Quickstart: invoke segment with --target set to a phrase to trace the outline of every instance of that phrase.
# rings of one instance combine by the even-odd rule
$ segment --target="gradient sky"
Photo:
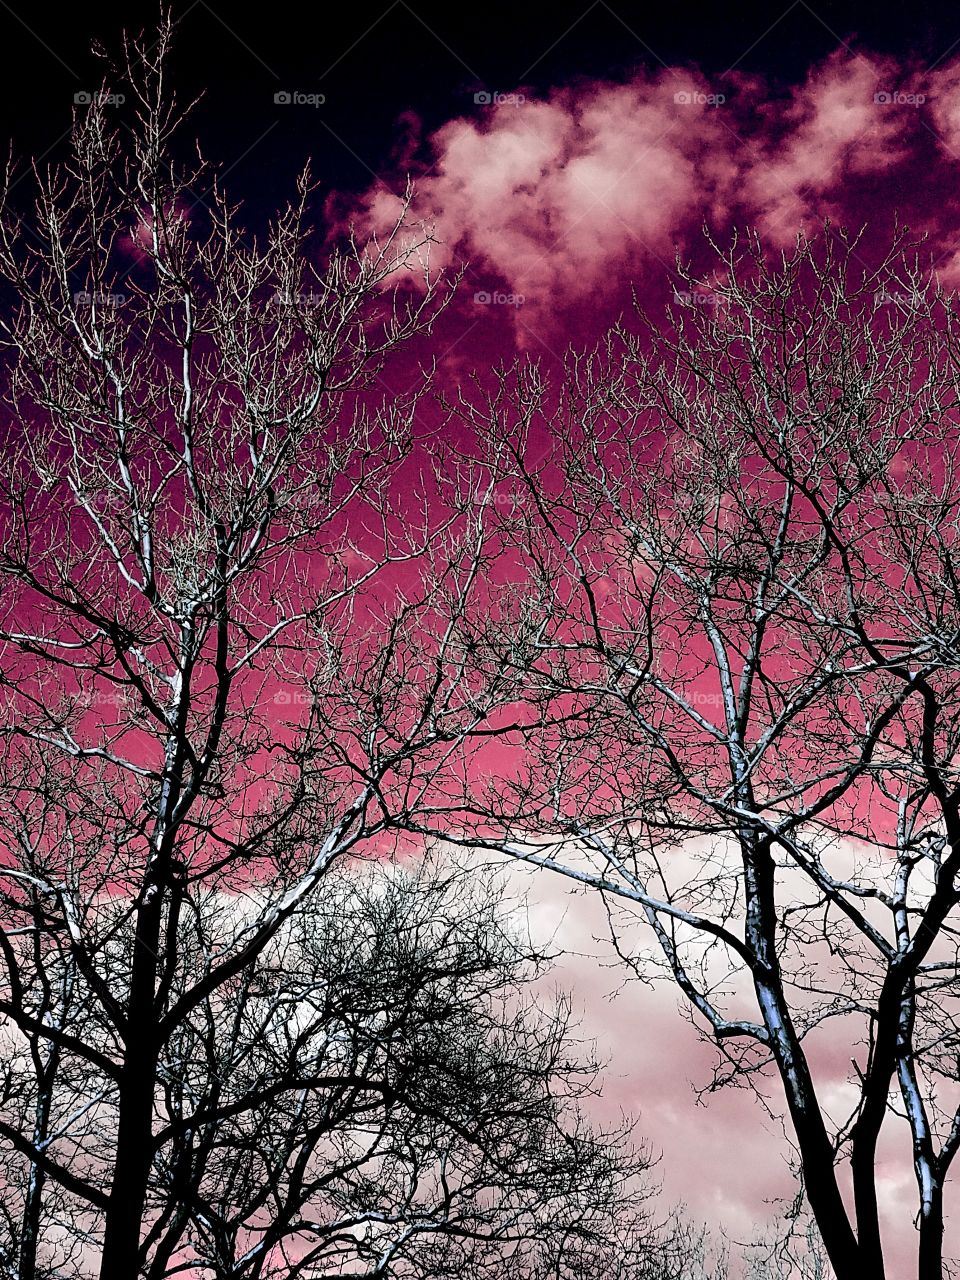
[[[178,78],[184,98],[206,90],[193,127],[256,223],[288,193],[302,160],[311,155],[333,218],[373,227],[389,220],[408,171],[417,179],[417,212],[435,223],[445,261],[470,260],[461,296],[436,335],[447,378],[516,348],[552,356],[568,341],[586,338],[628,306],[631,283],[653,308],[670,299],[668,270],[676,252],[696,254],[703,222],[725,237],[737,225],[755,225],[776,245],[828,215],[883,241],[897,218],[929,236],[930,256],[948,287],[960,289],[960,10],[955,3],[903,5],[812,3],[627,4],[602,0],[521,5],[501,0],[463,8],[448,4],[354,0],[338,9],[272,0],[255,16],[224,4],[185,0]],[[603,920],[596,909],[578,898],[561,935],[584,954],[564,965],[584,1007],[586,1028],[598,1034],[614,1060],[604,1105],[641,1110],[641,1128],[664,1153],[665,1188],[697,1214],[743,1239],[754,1218],[771,1216],[763,1201],[790,1194],[782,1138],[745,1092],[713,1100],[708,1111],[696,1106],[692,1087],[709,1078],[709,1058],[676,1012],[677,996],[633,988],[614,1005],[605,1000],[618,978],[597,964]],[[0,139],[21,154],[60,155],[74,95],[96,88],[98,77],[87,49],[91,36],[114,48],[122,25],[149,26],[154,5],[46,7],[0,3]],[[909,1171],[891,1160],[883,1189],[888,1206],[913,1195]],[[537,890],[544,922],[556,922],[567,898],[554,884]],[[278,92],[326,97],[322,105],[274,102]],[[839,1089],[846,1063],[834,1063]]]

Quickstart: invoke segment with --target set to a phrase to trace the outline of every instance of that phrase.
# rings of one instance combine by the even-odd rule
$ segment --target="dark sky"
[[[251,200],[281,192],[309,153],[325,186],[361,190],[384,168],[403,134],[397,119],[413,110],[428,131],[453,116],[474,112],[473,93],[478,90],[542,89],[583,76],[622,77],[639,67],[695,62],[714,75],[733,67],[786,81],[801,79],[807,66],[846,42],[879,52],[912,53],[924,68],[960,50],[960,5],[945,2],[892,5],[795,0],[791,3],[626,3],[622,0],[561,0],[548,4],[498,0],[464,6],[421,0],[357,0],[309,6],[274,0],[257,8],[187,0],[174,8],[183,19],[175,70],[185,93],[206,92],[195,126],[211,156],[231,169],[230,188]],[[113,50],[124,25],[138,29],[155,23],[154,4],[45,6],[0,0],[0,38],[5,72],[0,77],[0,137],[21,155],[53,148],[68,124],[73,94],[97,83],[88,47],[93,36]],[[324,107],[274,105],[277,90],[326,95]]]

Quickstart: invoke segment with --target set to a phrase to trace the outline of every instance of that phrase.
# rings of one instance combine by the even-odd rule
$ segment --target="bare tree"
[[[380,863],[327,874],[322,894],[303,899],[265,949],[236,978],[219,986],[181,1022],[161,1048],[141,1255],[144,1276],[207,1275],[223,1280],[272,1277],[500,1274],[528,1277],[603,1274],[653,1278],[677,1276],[689,1250],[677,1226],[661,1231],[651,1217],[649,1159],[617,1134],[590,1130],[577,1103],[595,1087],[596,1069],[572,1042],[569,1002],[547,1003],[535,987],[549,961],[523,930],[520,904],[508,902],[490,875],[421,861],[413,866]],[[55,1080],[12,1065],[9,1073],[44,1116],[46,1140],[62,1152],[61,1137],[82,1148],[86,1176],[113,1159],[114,1104],[106,1071]],[[39,1249],[10,1248],[9,1275],[22,1258],[43,1275],[88,1274],[99,1231],[82,1194],[62,1184],[43,1197],[27,1186],[21,1206],[34,1212]],[[255,924],[268,894],[262,889],[243,897],[211,887],[192,896],[202,928],[183,934],[186,964],[175,979],[174,1000],[190,987],[190,974],[209,970],[209,953],[234,937],[238,917]],[[115,929],[101,964],[107,979],[128,969],[118,904],[107,896],[97,909]],[[45,958],[45,983],[52,986],[73,969],[68,951]],[[90,1044],[98,1037],[82,1015],[56,1024]],[[7,1184],[30,1180],[29,1160],[18,1158]]]
[[[657,1237],[643,1207],[652,1185],[641,1177],[650,1164],[642,1152],[631,1156],[618,1136],[592,1132],[575,1107],[596,1085],[596,1067],[577,1059],[566,1000],[552,1006],[528,986],[543,973],[547,958],[524,937],[520,919],[490,877],[470,869],[438,871],[423,862],[414,870],[378,870],[330,884],[285,933],[230,1012],[230,1025],[244,1024],[237,1045],[218,1044],[238,1060],[220,1071],[225,1091],[218,1108],[232,1120],[216,1126],[218,1154],[198,1192],[197,1234],[215,1250],[217,1277],[325,1274],[332,1269],[352,1274],[580,1276],[600,1265],[611,1273],[638,1276],[667,1267],[673,1241]],[[276,1106],[284,1081],[303,1080],[295,1105]],[[247,1143],[249,1168],[235,1158]],[[274,1271],[262,1263],[271,1247]]]
[[[565,875],[604,894],[623,960],[645,976],[658,964],[718,1052],[716,1083],[754,1084],[768,1096],[767,1077],[779,1076],[803,1186],[839,1280],[886,1275],[878,1198],[878,1142],[887,1131],[916,1169],[919,1277],[941,1277],[945,1186],[960,1140],[958,1065],[960,794],[958,784],[960,585],[957,574],[958,330],[954,306],[921,269],[905,237],[870,267],[862,243],[830,229],[773,259],[755,238],[733,244],[707,280],[683,277],[670,323],[649,322],[637,337],[620,327],[592,352],[571,356],[556,386],[529,363],[501,371],[495,385],[462,392],[451,409],[489,444],[487,467],[515,570],[490,617],[475,616],[477,671],[525,671],[528,724],[541,724],[538,745],[525,732],[519,777],[468,778],[464,800],[438,795],[417,821]],[[843,1095],[827,1063],[845,1052],[851,1066]],[[833,1114],[827,1095],[851,1098],[849,1113]]]
[[[4,1083],[0,1139],[12,1153],[6,1267],[21,1280],[38,1275],[41,1226],[46,1274],[80,1271],[126,1280],[174,1255],[183,1230],[202,1232],[196,1200],[157,1199],[184,1186],[209,1198],[213,1237],[232,1189],[201,1182],[217,1144],[189,1127],[193,1107],[211,1106],[208,1081],[176,1076],[178,1045],[213,1054],[220,1009],[247,1018],[257,964],[345,853],[388,850],[393,811],[405,811],[461,736],[488,733],[457,658],[462,614],[488,556],[484,527],[453,484],[444,487],[417,435],[416,408],[430,378],[388,359],[431,326],[449,293],[429,268],[430,237],[400,223],[383,242],[351,242],[328,253],[308,243],[310,180],[259,239],[246,234],[215,173],[178,163],[180,111],[165,82],[171,23],[126,47],[127,120],[113,125],[113,81],[75,119],[70,161],[52,172],[8,173],[0,232],[0,269],[7,306],[0,321],[7,416],[0,486],[0,676],[5,706],[0,737],[3,1037],[14,1065]],[[210,894],[250,895],[257,911],[206,917]],[[420,293],[395,287],[413,270],[423,279]]]
[[[802,1197],[798,1197],[784,1221],[765,1233],[763,1237],[744,1250],[746,1257],[745,1275],[751,1280],[834,1280],[834,1273],[830,1265],[815,1223],[804,1210]]]
[[[528,366],[454,406],[488,446],[479,464],[433,469],[415,431],[425,379],[387,359],[429,328],[448,294],[429,268],[430,237],[399,223],[390,237],[321,254],[306,245],[310,181],[259,240],[248,236],[214,175],[175,163],[178,108],[163,84],[170,29],[127,47],[130,135],[111,128],[108,86],[76,122],[71,162],[36,179],[36,207],[22,213],[11,173],[0,228],[0,274],[16,305],[0,320],[9,420],[0,485],[0,679],[6,699],[0,763],[4,1038],[10,1045],[0,1135],[18,1159],[19,1195],[7,1201],[8,1269],[40,1276],[39,1235],[50,1207],[42,1267],[123,1279],[176,1266],[186,1239],[218,1275],[257,1274],[313,1228],[299,1215],[348,1193],[316,1182],[328,1130],[293,1184],[289,1159],[319,1094],[301,1116],[243,1076],[292,1063],[265,957],[302,920],[338,858],[388,848],[397,829],[494,847],[603,892],[624,959],[644,975],[658,961],[720,1050],[717,1082],[780,1079],[810,1205],[838,1280],[885,1275],[877,1192],[877,1142],[898,1109],[917,1173],[920,1277],[942,1275],[943,1191],[960,1136],[956,1017],[960,793],[957,788],[956,316],[900,251],[856,279],[857,244],[805,241],[773,267],[755,243],[726,255],[710,308],[695,302],[641,340],[620,329],[592,355],[572,358],[557,394]],[[853,1060],[851,1114],[826,1113],[816,1051],[827,1035],[846,1037]],[[216,1092],[218,1052],[231,1055],[260,1000],[275,1005],[273,1031]],[[515,768],[478,783],[490,739],[516,743]],[[491,1088],[479,1048],[466,1079],[481,1113]],[[545,425],[556,447],[531,467],[525,442]],[[216,1117],[247,1154],[234,1165],[216,1144]],[[413,265],[425,279],[418,294],[394,286]],[[656,949],[646,955],[629,925],[647,924]],[[243,1095],[251,1106],[227,1117],[223,1097]],[[376,1199],[373,1174],[347,1210]],[[404,1267],[422,1243],[381,1256]],[[246,894],[256,910],[211,909]],[[257,1230],[270,1246],[246,1258]]]

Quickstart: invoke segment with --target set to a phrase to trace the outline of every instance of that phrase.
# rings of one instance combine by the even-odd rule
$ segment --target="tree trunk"
[[[35,1280],[37,1267],[37,1253],[39,1238],[45,1177],[43,1171],[34,1163],[30,1172],[19,1245],[17,1274],[18,1280]]]
[[[876,1184],[876,1155],[877,1137],[872,1133],[866,1140],[854,1141],[851,1157],[851,1171],[856,1219],[865,1274],[877,1280],[884,1280],[885,1271],[879,1227],[879,1213]]]
[[[37,1259],[46,1175],[37,1164],[33,1162],[30,1171],[20,1237],[17,1275],[19,1280],[35,1280],[37,1269]],[[36,1107],[33,1141],[38,1150],[49,1135],[49,1122],[53,1083],[56,1077],[59,1060],[59,1051],[54,1047],[43,1071],[38,1078],[38,1098]]]
[[[792,1026],[785,1012],[782,993],[776,980],[769,984],[757,981],[758,997],[771,1038],[773,1052],[779,1070],[801,1157],[805,1193],[837,1280],[882,1280],[882,1258],[878,1272],[864,1266],[860,1248],[843,1202],[836,1174],[834,1151],[823,1122],[804,1055],[796,1041]]]
[[[918,1280],[943,1280],[943,1259],[942,1254],[944,1223],[943,1212],[943,1186],[935,1186],[930,1194],[928,1202],[921,1211],[919,1233],[918,1268]]]
[[[776,944],[777,922],[774,888],[774,865],[768,842],[758,842],[752,832],[742,832],[747,936],[756,958],[753,975],[757,1000],[783,1087],[800,1153],[806,1196],[837,1280],[883,1280],[882,1264],[879,1272],[864,1266],[859,1244],[843,1202],[837,1177],[835,1152],[824,1123],[806,1057],[792,1020],[781,978]],[[748,788],[747,801],[754,802]]]
[[[100,1280],[136,1280],[140,1272],[140,1242],[152,1157],[153,1104],[159,1048],[156,1037],[155,993],[163,893],[150,875],[138,916],[130,991],[124,1060],[119,1085],[117,1140],[113,1179],[105,1218]]]

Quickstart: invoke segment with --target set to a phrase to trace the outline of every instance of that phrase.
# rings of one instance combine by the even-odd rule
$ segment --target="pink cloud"
[[[922,205],[924,186],[910,175],[917,170],[930,182],[928,153],[933,151],[939,182],[952,194],[960,151],[960,62],[919,80],[908,65],[843,49],[830,56],[787,92],[775,92],[760,78],[734,74],[710,84],[698,71],[671,67],[655,74],[640,72],[626,85],[595,81],[556,89],[542,100],[511,94],[476,117],[450,120],[426,141],[432,166],[417,179],[413,217],[430,223],[443,243],[434,264],[468,261],[475,289],[492,276],[523,301],[523,315],[549,316],[566,308],[590,309],[593,301],[621,293],[622,284],[652,266],[660,276],[678,252],[693,247],[705,222],[722,236],[736,225],[757,225],[772,244],[788,244],[801,228],[829,216],[859,226],[876,205],[887,219],[897,207],[944,238],[950,233],[943,195]],[[379,186],[363,199],[359,222],[368,232],[383,230],[399,210],[398,198]]]
[[[434,171],[419,180],[415,213],[435,224],[450,253],[459,248],[510,283],[511,290],[539,304],[601,288],[614,264],[638,263],[648,256],[672,258],[675,228],[706,202],[709,206],[736,175],[724,152],[729,146],[715,106],[688,100],[711,92],[699,76],[666,73],[626,85],[595,85],[585,90],[558,89],[547,101],[497,105],[482,120],[453,120],[433,135]],[[371,194],[366,207],[370,227],[381,230],[397,212],[398,201],[382,190]]]
[[[758,1240],[768,1229],[785,1227],[783,1217],[798,1188],[789,1167],[791,1148],[786,1136],[785,1105],[775,1076],[753,1080],[764,1101],[748,1088],[723,1088],[704,1096],[717,1055],[684,1014],[688,1007],[675,985],[629,982],[609,942],[608,915],[595,893],[572,892],[559,877],[516,866],[509,872],[520,893],[528,891],[533,936],[563,952],[551,972],[549,981],[573,994],[584,1039],[595,1040],[599,1058],[606,1061],[602,1091],[591,1108],[596,1118],[613,1124],[624,1113],[638,1118],[638,1131],[663,1158],[657,1172],[662,1183],[663,1207],[683,1202],[692,1218],[706,1223],[712,1231],[742,1244]],[[914,1206],[917,1194],[910,1159],[910,1137],[905,1123],[891,1117],[883,1129],[878,1156],[878,1186],[884,1236],[893,1275],[910,1274],[918,1240],[906,1206]],[[834,1123],[848,1116],[857,1097],[850,1084],[853,1057],[863,1058],[860,1030],[839,1018],[826,1020],[805,1043],[821,1101]],[[745,985],[737,981],[729,1010],[733,1016],[756,1016]],[[631,939],[639,950],[649,946],[649,937],[640,922],[633,930],[621,916],[621,940]],[[946,1246],[951,1257],[960,1249],[960,1221],[948,1217]],[[681,869],[689,867],[684,852],[676,852]],[[824,950],[825,973],[832,963]]]
[[[905,112],[907,104],[893,100],[902,76],[891,59],[872,59],[840,50],[811,71],[804,85],[795,89],[786,107],[772,106],[764,114],[771,127],[771,136],[759,139],[756,152],[741,158],[742,185],[741,200],[745,211],[767,236],[776,241],[790,241],[807,219],[822,220],[825,213],[837,212],[848,176],[883,173],[903,161],[909,153],[902,136],[912,122]]]
[[[942,148],[948,157],[960,162],[960,60],[930,73],[926,79],[930,97],[930,114]]]

